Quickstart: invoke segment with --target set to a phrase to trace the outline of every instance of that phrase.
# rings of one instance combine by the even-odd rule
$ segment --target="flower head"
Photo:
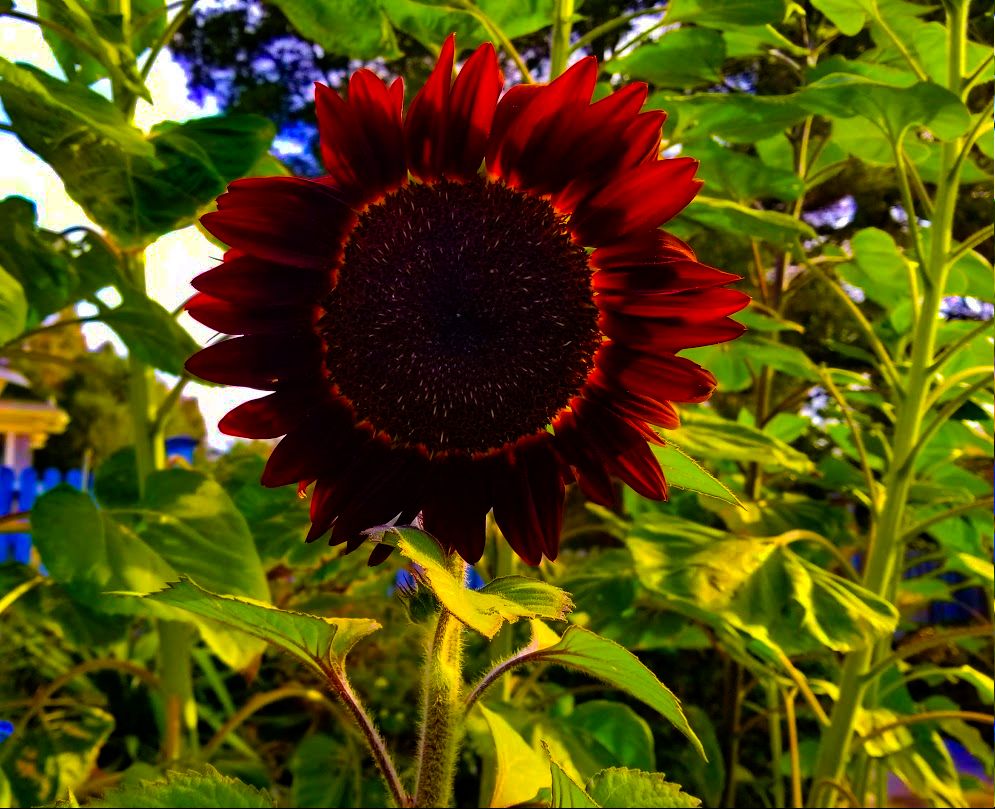
[[[481,45],[452,80],[455,42],[448,38],[434,72],[403,113],[401,79],[388,86],[367,69],[352,75],[346,99],[318,84],[316,102],[326,176],[313,181],[288,176],[235,181],[201,222],[231,248],[220,266],[197,277],[189,310],[200,322],[236,337],[205,348],[187,362],[191,373],[212,381],[273,391],[230,412],[219,425],[227,434],[253,438],[284,437],[267,462],[264,485],[313,484],[309,541],[331,532],[331,543],[359,547],[364,529],[396,519],[410,523],[420,512],[425,529],[472,564],[482,556],[488,511],[517,553],[531,565],[557,556],[565,485],[574,481],[595,502],[611,503],[615,476],[648,498],[665,499],[667,484],[647,442],[662,442],[652,427],[678,427],[674,402],[703,402],[716,386],[713,375],[676,352],[735,338],[743,328],[727,317],[747,304],[747,296],[724,287],[737,276],[700,264],[689,246],[658,228],[689,204],[699,187],[692,158],[659,159],[662,111],[641,112],[646,85],[631,85],[591,104],[598,65],[586,58],[547,86],[514,86],[498,100],[503,80],[492,45]]]

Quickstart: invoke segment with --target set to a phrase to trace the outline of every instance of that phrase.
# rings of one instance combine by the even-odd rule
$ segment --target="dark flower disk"
[[[692,158],[659,159],[662,111],[641,111],[648,88],[635,83],[591,104],[598,68],[592,57],[578,63],[549,85],[516,85],[498,99],[504,81],[492,46],[481,45],[452,80],[455,44],[450,37],[431,76],[404,112],[402,80],[387,85],[368,69],[353,74],[346,99],[318,84],[316,102],[326,176],[313,181],[288,176],[234,181],[202,225],[230,247],[222,264],[198,277],[188,309],[200,323],[237,337],[213,344],[189,359],[188,370],[205,380],[272,391],[231,411],[219,425],[230,436],[282,439],[267,462],[263,484],[313,486],[309,542],[331,532],[330,543],[359,548],[364,528],[422,517],[424,528],[472,564],[482,556],[488,511],[519,556],[532,566],[557,556],[565,485],[574,482],[596,503],[611,504],[615,476],[648,498],[666,499],[668,484],[648,444],[663,443],[654,430],[680,424],[673,403],[702,402],[716,387],[713,375],[677,352],[736,338],[743,327],[728,317],[749,303],[746,295],[724,287],[738,277],[701,264],[687,245],[658,228],[689,204],[700,185]]]

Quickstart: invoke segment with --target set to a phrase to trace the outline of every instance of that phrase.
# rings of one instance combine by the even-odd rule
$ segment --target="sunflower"
[[[594,58],[583,59],[550,84],[514,86],[499,98],[504,80],[491,44],[483,44],[453,77],[455,42],[450,36],[430,77],[403,114],[402,80],[387,85],[368,69],[352,74],[346,99],[319,83],[315,97],[325,175],[316,181],[286,176],[234,181],[201,223],[230,248],[221,265],[197,277],[188,310],[199,322],[235,337],[204,348],[187,362],[189,372],[209,381],[272,391],[227,413],[219,428],[229,435],[258,439],[285,436],[269,457],[262,480],[265,486],[313,485],[308,542],[330,533],[330,543],[357,549],[367,527],[416,519],[448,549],[472,564],[482,556],[488,511],[517,554],[531,566],[557,556],[566,483],[576,482],[593,502],[611,504],[615,476],[647,498],[666,499],[668,484],[648,444],[662,442],[654,429],[679,427],[674,403],[702,402],[714,391],[715,378],[678,351],[733,339],[743,328],[728,316],[748,304],[747,295],[723,287],[739,277],[698,263],[691,248],[659,227],[689,204],[700,185],[691,158],[659,159],[662,111],[642,111],[648,88],[635,83],[591,104],[598,71]],[[390,551],[381,544],[370,558],[376,564]]]

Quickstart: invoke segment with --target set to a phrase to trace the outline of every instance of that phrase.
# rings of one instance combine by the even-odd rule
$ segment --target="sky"
[[[0,164],[4,167],[0,196],[21,195],[36,202],[39,226],[56,232],[81,223],[98,229],[66,194],[61,180],[47,164],[24,147],[14,135],[0,131]],[[151,245],[145,255],[149,295],[171,312],[193,293],[190,282],[193,277],[215,265],[219,250],[191,226],[164,236]],[[187,80],[183,70],[165,49],[157,60],[147,81],[155,105],[139,100],[135,118],[136,125],[146,131],[162,120],[184,120],[216,113],[211,102],[201,106],[187,98]],[[54,75],[63,75],[37,26],[0,16],[0,52],[7,60],[28,62]],[[209,443],[220,450],[233,440],[219,433],[216,422],[237,403],[259,396],[260,392],[237,388],[208,387],[190,383],[185,390],[186,394],[197,398],[207,426]],[[123,346],[111,330],[101,324],[87,324],[84,328],[85,339],[92,348],[110,340],[124,354]],[[206,344],[215,332],[198,324],[184,313],[179,321],[201,345]],[[35,3],[18,1],[16,6],[19,11],[35,15]],[[177,378],[159,374],[169,385]],[[81,314],[91,314],[92,310],[81,308]],[[102,90],[99,82],[93,89]],[[8,121],[4,113],[0,120]]]

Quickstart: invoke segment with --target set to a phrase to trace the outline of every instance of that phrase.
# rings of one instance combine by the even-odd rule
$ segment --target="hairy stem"
[[[451,805],[456,762],[462,737],[463,708],[462,704],[463,680],[462,670],[463,626],[446,608],[441,608],[430,638],[423,675],[422,714],[418,751],[418,770],[415,794],[415,807],[447,807]],[[465,583],[466,575],[466,564],[455,553],[450,556],[449,567],[457,579]]]
[[[567,61],[570,51],[570,41],[575,1],[571,0],[556,0],[552,34],[550,64],[550,77],[551,81],[563,73],[567,65]]]

